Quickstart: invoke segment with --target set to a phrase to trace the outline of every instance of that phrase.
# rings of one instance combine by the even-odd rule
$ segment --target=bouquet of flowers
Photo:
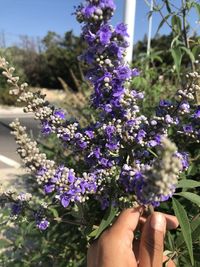
[[[82,36],[88,45],[87,50],[79,57],[88,67],[86,76],[93,89],[90,102],[91,106],[97,114],[96,121],[84,128],[80,127],[79,122],[70,119],[64,110],[50,105],[40,91],[34,92],[29,91],[26,83],[21,84],[19,78],[14,75],[14,70],[4,58],[0,58],[0,66],[11,87],[10,93],[17,96],[17,101],[24,104],[24,112],[32,112],[37,120],[41,121],[41,131],[44,136],[54,135],[58,138],[63,149],[73,151],[74,155],[78,155],[76,165],[73,169],[67,161],[60,164],[53,160],[48,159],[46,154],[41,152],[36,141],[32,140],[26,132],[26,128],[22,126],[18,120],[14,121],[11,125],[18,147],[17,151],[21,157],[25,166],[36,178],[38,184],[49,197],[49,203],[59,203],[63,208],[72,209],[80,204],[84,206],[91,201],[99,203],[102,210],[109,208],[119,210],[134,203],[148,207],[157,207],[162,202],[171,198],[176,189],[177,184],[181,181],[181,174],[186,171],[189,165],[189,152],[183,150],[181,141],[199,144],[200,130],[200,108],[196,100],[196,95],[200,88],[198,84],[200,76],[197,72],[187,73],[183,88],[178,90],[173,101],[161,99],[152,116],[146,117],[141,111],[141,106],[144,94],[131,87],[131,80],[141,73],[135,68],[131,68],[125,59],[126,49],[129,45],[128,40],[127,26],[121,23],[114,27],[109,22],[116,7],[113,0],[86,0],[84,4],[80,4],[75,11],[76,18],[82,25]],[[12,209],[13,215],[18,216],[26,209],[31,198],[29,194],[25,193],[15,197]],[[31,211],[40,230],[45,230],[51,222],[45,212],[47,208],[43,205],[40,209]],[[3,197],[13,198],[12,193],[6,192]],[[109,225],[116,213],[109,218],[105,227]],[[79,169],[80,160],[82,165]]]

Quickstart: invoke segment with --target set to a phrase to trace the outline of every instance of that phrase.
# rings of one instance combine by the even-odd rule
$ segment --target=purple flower
[[[117,149],[119,147],[118,143],[106,143],[106,147],[110,150],[112,151]]]
[[[112,111],[112,106],[110,104],[106,104],[104,107],[104,111],[107,113],[113,112]]]
[[[112,32],[109,25],[103,25],[100,29],[98,33],[97,33],[100,39],[101,44],[103,45],[107,45],[109,43],[112,36]]]
[[[179,110],[185,113],[189,113],[190,111],[190,106],[188,102],[186,101],[185,101],[181,103],[179,107]]]
[[[131,93],[136,99],[143,99],[144,97],[144,93],[135,91],[136,90],[132,90]]]
[[[87,142],[86,142],[82,140],[79,140],[76,142],[79,148],[84,149],[87,147]]]
[[[120,66],[119,68],[118,66],[117,73],[118,79],[123,80],[125,80],[131,78],[132,74],[132,73],[131,69],[127,66]]]
[[[150,147],[154,147],[158,145],[158,142],[155,140],[150,140],[147,145]]]
[[[48,194],[54,191],[55,185],[51,184],[47,184],[44,186],[44,190],[46,194]]]
[[[96,147],[98,148],[94,148],[92,152],[89,156],[90,156],[94,155],[95,157],[95,158],[99,159],[101,154],[100,149],[101,148]]]
[[[86,130],[85,133],[90,139],[93,139],[94,137],[94,132],[91,130]]]
[[[96,35],[89,30],[87,30],[86,29],[85,34],[83,30],[84,35],[84,39],[89,43],[92,44],[92,41],[93,43],[96,38]]]
[[[141,130],[138,131],[136,138],[136,142],[140,143],[144,138],[146,136],[146,132],[145,131],[141,129]]]
[[[194,119],[200,118],[200,105],[198,108],[192,116],[192,117],[196,118]]]
[[[46,219],[42,219],[42,220],[37,221],[37,226],[40,230],[44,231],[45,230],[49,227],[49,223]]]
[[[105,158],[101,158],[99,161],[100,164],[104,167],[108,167],[109,165],[109,160]]]
[[[119,87],[114,91],[113,96],[116,97],[121,97],[119,96],[123,95],[124,91],[124,87]]]
[[[183,169],[181,170],[185,170],[188,169],[189,165],[189,157],[188,153],[184,152],[176,152],[175,155],[176,156],[181,160],[182,166]]]
[[[168,124],[172,124],[174,122],[172,117],[168,114],[165,116],[165,122]]]
[[[47,171],[48,170],[44,167],[39,167],[41,168],[37,171],[36,175],[41,176],[43,176]]]
[[[94,13],[96,9],[97,8],[93,5],[89,5],[87,6],[82,9],[82,13],[86,18],[90,18]]]
[[[64,208],[68,207],[69,204],[71,200],[71,196],[67,195],[66,196],[65,194],[61,196],[61,203]]]
[[[172,105],[171,101],[167,100],[160,100],[159,105],[161,107],[170,107]]]
[[[192,133],[193,132],[193,128],[192,125],[183,125],[183,131],[186,133]]]
[[[100,0],[99,2],[99,6],[104,9],[107,8],[113,10],[117,7],[116,6],[113,0]]]
[[[123,57],[124,48],[118,46],[116,42],[111,42],[111,43],[108,48],[109,55],[112,57],[112,56],[116,56],[116,54],[118,59],[122,59]]]
[[[56,171],[55,175],[51,178],[51,182],[54,183],[55,183],[61,178],[63,171],[64,167],[62,164],[61,167],[60,165]]]
[[[70,141],[70,139],[71,139],[69,134],[65,133],[61,135],[61,139],[64,141]]]
[[[14,203],[13,205],[12,203],[11,212],[12,210],[12,215],[19,215],[22,210],[22,207],[20,203]]]
[[[135,69],[132,69],[132,76],[135,77],[139,76],[140,74],[139,70],[137,68],[133,68]]]
[[[75,177],[73,172],[70,170],[68,174],[68,180],[70,184],[73,184],[75,180],[76,177]]]
[[[109,138],[111,138],[113,134],[116,130],[115,126],[108,125],[110,126],[107,126],[105,130],[106,134],[108,137]]]
[[[124,23],[121,23],[117,24],[117,25],[115,29],[115,32],[120,35],[124,37],[129,37],[129,34],[127,32],[127,25],[124,24]]]
[[[54,116],[64,120],[65,118],[65,112],[62,110],[59,109],[55,110],[53,114]]]
[[[41,126],[41,130],[42,134],[47,135],[49,135],[52,131],[50,124],[48,121],[43,121]]]

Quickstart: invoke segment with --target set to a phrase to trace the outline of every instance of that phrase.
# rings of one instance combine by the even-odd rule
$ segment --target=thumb
[[[157,212],[155,212],[150,216],[149,216],[144,226],[142,233],[139,251],[139,266],[142,267],[161,267],[162,265],[163,259],[164,241],[164,237],[166,229],[166,220],[165,216],[161,213]]]

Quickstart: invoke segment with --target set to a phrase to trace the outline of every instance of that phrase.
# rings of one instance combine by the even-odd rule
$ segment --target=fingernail
[[[138,209],[139,214],[140,212],[140,215],[141,217],[144,211],[144,207],[143,206],[139,206]]]
[[[155,214],[154,212],[151,216],[151,221],[150,223],[152,228],[157,231],[161,231],[165,233],[166,229],[166,220],[164,216],[160,213],[155,212]]]

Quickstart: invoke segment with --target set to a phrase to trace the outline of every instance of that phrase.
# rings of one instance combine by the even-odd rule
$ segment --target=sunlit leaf
[[[191,188],[200,187],[200,182],[194,180],[184,179],[182,181],[181,179],[176,187],[179,188]]]
[[[193,54],[190,49],[187,48],[183,46],[181,46],[180,49],[181,49],[186,52],[186,53],[189,57],[192,62],[196,61],[195,60],[195,58]]]
[[[171,20],[172,26],[173,28],[176,33],[177,34],[181,34],[182,29],[182,25],[181,20],[177,15],[173,15]]]

